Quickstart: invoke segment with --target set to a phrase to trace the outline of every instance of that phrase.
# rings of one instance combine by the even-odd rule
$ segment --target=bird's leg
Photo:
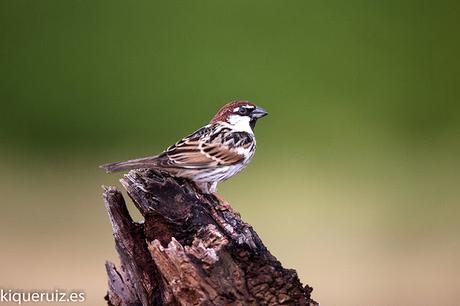
[[[229,207],[229,203],[221,196],[218,194],[217,193],[217,182],[212,182],[214,183],[208,183],[208,192],[211,194],[218,200],[219,204],[223,206],[224,208],[228,208]]]
[[[212,182],[214,183],[209,183],[209,191],[219,202],[219,204],[223,206],[223,207],[228,209],[229,205],[229,204],[223,197],[218,194],[217,193],[217,182]]]
[[[199,189],[200,189],[202,193],[207,194],[211,193],[209,189],[209,187],[210,187],[208,183],[197,183],[196,181],[195,185],[196,184]]]

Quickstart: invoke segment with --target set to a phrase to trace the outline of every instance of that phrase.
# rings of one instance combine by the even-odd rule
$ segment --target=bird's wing
[[[245,132],[232,132],[229,128],[216,124],[212,124],[204,127],[179,141],[157,157],[158,166],[166,168],[202,169],[233,165],[243,161],[249,152],[255,144],[253,136]]]

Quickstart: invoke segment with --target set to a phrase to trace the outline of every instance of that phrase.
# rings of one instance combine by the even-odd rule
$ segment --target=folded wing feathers
[[[231,130],[227,128],[207,128],[205,133],[201,133],[198,131],[187,138],[180,141],[175,145],[169,148],[165,153],[168,158],[179,167],[190,168],[200,167],[202,168],[231,165],[239,162],[244,159],[244,154],[241,154],[238,149],[239,142],[233,137],[227,137],[233,133],[227,133]]]
[[[201,169],[232,165],[240,162],[245,159],[245,153],[250,150],[255,144],[253,137],[247,133],[243,132],[231,132],[230,128],[214,125],[207,125],[171,146],[161,154],[157,156],[143,158],[107,164],[99,166],[110,172],[141,168],[172,168],[195,169]]]

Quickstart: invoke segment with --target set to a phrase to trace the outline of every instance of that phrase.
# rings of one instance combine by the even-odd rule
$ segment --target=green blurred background
[[[118,184],[119,175],[107,175],[96,166],[102,163],[154,154],[207,122],[221,105],[233,99],[248,99],[267,109],[271,115],[257,124],[258,153],[247,171],[220,186],[220,193],[252,224],[272,252],[287,267],[296,268],[302,281],[314,287],[313,297],[325,305],[460,305],[460,101],[460,3],[453,1],[322,1],[42,1],[2,0],[0,4],[0,171],[1,198],[0,203],[0,288],[79,289],[87,293],[87,305],[100,305],[107,286],[103,260],[116,260],[110,225],[102,203],[100,184]]]

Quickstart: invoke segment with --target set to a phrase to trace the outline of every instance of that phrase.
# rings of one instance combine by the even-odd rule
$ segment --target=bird
[[[109,173],[112,172],[144,168],[163,170],[175,176],[192,180],[203,193],[216,195],[218,183],[228,179],[245,169],[252,159],[256,149],[256,141],[254,130],[257,120],[269,114],[266,110],[248,101],[241,100],[228,103],[219,110],[208,124],[204,126],[170,146],[159,155],[100,165]]]

